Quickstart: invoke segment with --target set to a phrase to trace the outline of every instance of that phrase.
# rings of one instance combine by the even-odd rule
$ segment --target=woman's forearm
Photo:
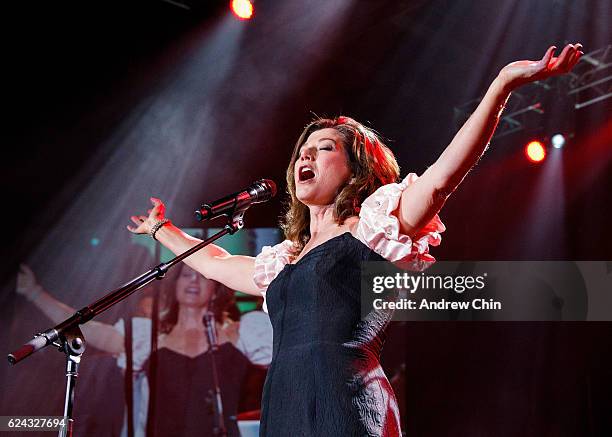
[[[261,295],[261,291],[253,280],[255,264],[254,258],[240,255],[233,256],[221,247],[211,244],[189,256],[183,262],[209,279],[215,280],[233,289],[255,295]],[[130,217],[135,226],[126,227],[131,232],[137,234],[153,233],[156,240],[177,255],[186,251],[202,241],[187,234],[165,219],[165,206],[161,200],[151,197],[151,201],[154,207],[148,211],[148,216],[140,215]],[[158,228],[159,224],[165,221],[163,225]]]
[[[566,45],[558,58],[554,56],[556,46],[551,46],[540,60],[535,61],[529,60],[515,61],[505,66],[491,85],[476,110],[456,135],[450,144],[433,166],[432,172],[436,174],[437,183],[441,186],[441,194],[448,194],[458,186],[468,172],[476,163],[486,148],[495,130],[500,116],[511,90],[528,83],[545,80],[553,76],[568,73],[578,62],[583,52],[581,43]]]
[[[32,302],[35,306],[53,322],[57,324],[69,317],[76,312],[76,309],[69,306],[60,301],[40,287],[40,292]]]
[[[435,178],[438,182],[438,190],[448,194],[456,188],[471,169],[478,161],[486,149],[499,121],[501,114],[510,94],[510,90],[505,81],[498,76],[492,83],[477,108],[457,133],[451,142],[431,168],[427,170],[435,173]]]
[[[158,230],[155,236],[160,243],[177,255],[182,253],[203,241],[187,234],[177,227],[168,222]],[[211,272],[209,272],[211,265],[211,260],[215,257],[229,256],[229,253],[220,247],[213,244],[212,243],[184,260],[186,264],[203,274],[206,278],[211,278]]]
[[[408,187],[402,194],[399,208],[397,213],[401,232],[413,237],[443,206],[447,198],[461,182],[486,149],[498,123],[503,108],[510,94],[509,90],[502,79],[497,78],[491,85],[475,111],[457,133],[453,139],[434,164],[427,169],[419,179]]]
[[[557,47],[551,46],[540,60],[522,60],[513,62],[505,66],[490,86],[479,105],[434,164],[425,171],[422,176],[403,191],[398,212],[401,232],[413,237],[440,210],[447,198],[457,187],[483,154],[495,130],[505,104],[512,90],[525,84],[543,80],[556,75],[566,74],[576,65],[583,53],[581,43],[566,45],[559,57],[553,56]]]
[[[84,336],[89,343],[97,348],[113,354],[118,354],[124,351],[124,345],[123,336],[113,327],[107,324],[95,321],[91,321],[80,326]],[[60,301],[46,291],[41,287],[38,293],[32,303],[38,308],[54,323],[59,323],[66,319],[75,313],[76,309]]]

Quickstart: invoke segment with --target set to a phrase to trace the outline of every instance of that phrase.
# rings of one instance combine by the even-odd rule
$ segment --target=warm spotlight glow
[[[528,159],[533,162],[540,162],[545,159],[546,153],[544,146],[540,141],[534,140],[527,144],[525,148],[525,152]]]
[[[566,141],[565,137],[561,134],[556,134],[552,136],[551,141],[553,147],[558,149],[563,147],[564,146]]]
[[[232,12],[241,20],[247,20],[251,18],[253,14],[253,4],[248,0],[231,0],[231,4],[230,4]]]

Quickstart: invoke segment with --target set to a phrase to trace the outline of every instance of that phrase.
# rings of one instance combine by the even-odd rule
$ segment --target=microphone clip
[[[232,235],[238,231],[243,228],[244,224],[244,219],[243,221],[245,211],[241,210],[234,214],[230,217],[228,217],[228,221],[224,227],[226,229],[227,229],[229,234]]]

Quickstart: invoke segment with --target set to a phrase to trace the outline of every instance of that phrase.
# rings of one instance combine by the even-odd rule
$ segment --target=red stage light
[[[546,156],[546,151],[544,145],[539,140],[535,140],[528,143],[525,148],[525,153],[528,159],[532,162],[536,163],[540,162],[544,160]]]
[[[254,10],[253,5],[250,0],[231,0],[230,6],[232,11],[236,17],[242,20],[247,20],[251,18]]]

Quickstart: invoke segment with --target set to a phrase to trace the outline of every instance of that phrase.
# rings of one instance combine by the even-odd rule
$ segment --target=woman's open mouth
[[[314,171],[311,167],[307,166],[303,166],[298,169],[298,182],[302,183],[313,180],[316,176]]]
[[[200,291],[199,287],[190,287],[185,289],[185,293],[188,294],[199,295]]]

